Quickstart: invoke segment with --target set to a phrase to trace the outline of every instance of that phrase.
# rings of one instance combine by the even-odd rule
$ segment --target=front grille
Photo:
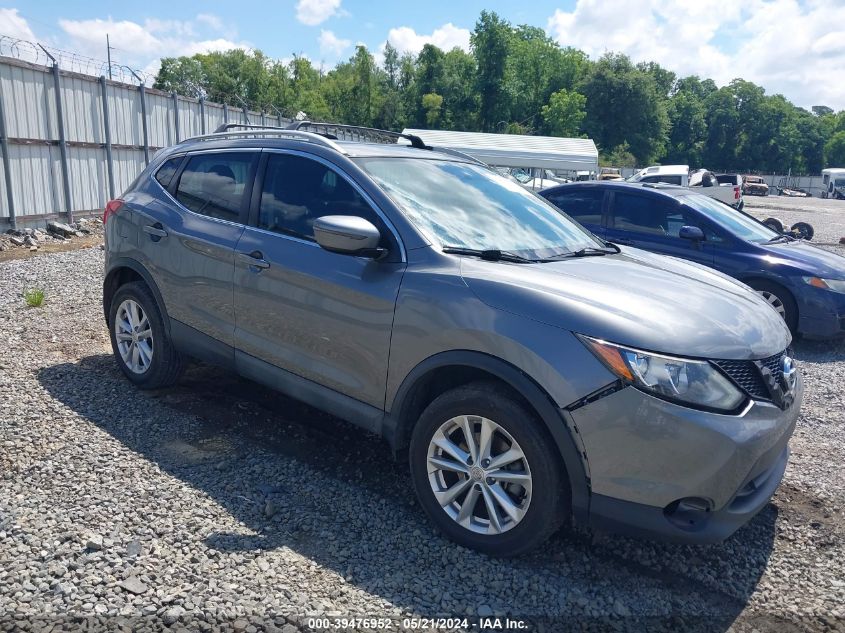
[[[753,398],[771,400],[771,395],[759,370],[755,363],[759,363],[766,367],[779,382],[782,376],[782,359],[786,351],[780,353],[758,361],[738,360],[718,360],[714,361],[735,383]]]

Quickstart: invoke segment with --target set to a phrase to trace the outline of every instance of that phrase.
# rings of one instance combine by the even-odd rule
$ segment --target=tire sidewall
[[[560,458],[551,440],[539,427],[540,422],[515,400],[491,392],[464,388],[448,392],[434,400],[421,415],[412,435],[409,456],[413,484],[423,509],[444,535],[462,545],[496,556],[516,555],[537,545],[556,529],[563,520],[568,494],[561,471]],[[429,483],[427,468],[428,449],[432,436],[440,426],[448,420],[458,415],[474,415],[486,417],[503,427],[518,443],[526,456],[532,476],[532,499],[526,514],[518,525],[499,535],[482,535],[463,528],[447,515],[436,499]]]
[[[157,306],[154,299],[144,285],[139,282],[133,282],[120,287],[113,296],[109,312],[109,333],[114,357],[123,374],[132,382],[141,387],[155,383],[162,370],[161,366],[167,344],[163,323]],[[137,374],[129,369],[118,351],[114,325],[118,308],[126,299],[131,299],[140,305],[150,322],[153,340],[153,357],[149,368],[142,374]]]

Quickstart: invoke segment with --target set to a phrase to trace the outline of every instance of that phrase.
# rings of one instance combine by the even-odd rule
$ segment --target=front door
[[[679,233],[682,226],[698,226],[704,230],[697,219],[688,214],[676,200],[662,196],[655,196],[615,191],[612,198],[609,223],[606,235],[607,240],[661,254],[670,255],[697,262],[709,266],[713,265],[713,251],[709,244],[680,238]]]
[[[302,152],[266,151],[259,170],[254,217],[236,247],[235,287],[236,349],[371,406],[383,408],[392,325],[396,299],[405,267],[399,242],[359,188],[331,164]],[[379,228],[389,255],[382,261],[334,253],[322,249],[314,240],[313,221],[324,215],[352,215],[366,218]]]

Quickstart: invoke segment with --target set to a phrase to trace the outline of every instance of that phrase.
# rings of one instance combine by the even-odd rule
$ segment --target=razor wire
[[[132,84],[140,81],[146,84],[152,84],[155,78],[152,74],[129,66],[113,62],[109,65],[107,61],[83,55],[79,53],[37,43],[20,38],[0,34],[0,55],[40,65],[51,65],[55,63],[63,70],[96,77],[105,76],[122,83]]]

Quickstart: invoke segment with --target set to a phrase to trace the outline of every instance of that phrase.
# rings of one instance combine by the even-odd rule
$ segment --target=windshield
[[[453,246],[471,249],[505,251],[530,259],[542,259],[587,248],[604,248],[604,244],[547,202],[493,171],[476,165],[441,160],[397,158],[365,158],[356,161],[386,192],[416,226],[442,246]]]
[[[770,229],[753,218],[722,203],[701,194],[689,194],[682,197],[683,202],[692,208],[700,212],[729,231],[735,236],[745,240],[757,243],[767,242],[781,235]]]
[[[834,182],[834,186],[838,188],[839,187],[845,187],[845,178],[836,178]]]

